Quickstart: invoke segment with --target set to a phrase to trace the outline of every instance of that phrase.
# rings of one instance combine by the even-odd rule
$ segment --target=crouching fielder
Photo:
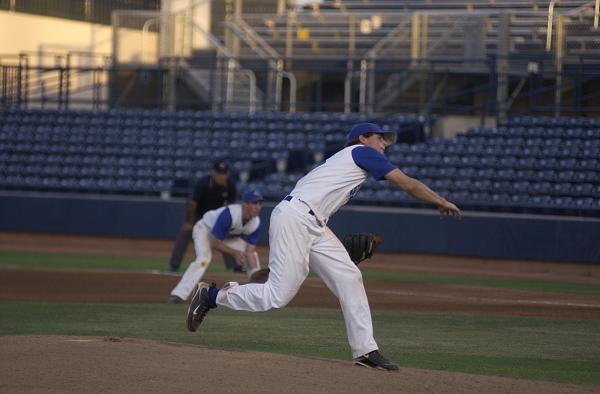
[[[263,197],[259,192],[253,189],[248,189],[243,193],[243,204],[233,204],[206,212],[201,219],[194,226],[192,235],[196,254],[196,259],[190,265],[170,295],[169,302],[174,303],[179,303],[188,298],[204,274],[212,259],[212,248],[233,256],[237,264],[245,268],[248,279],[255,272],[261,269],[258,256],[256,246],[260,230],[260,220],[259,215],[262,205]]]

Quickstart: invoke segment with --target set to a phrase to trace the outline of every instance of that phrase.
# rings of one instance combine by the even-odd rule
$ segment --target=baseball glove
[[[382,237],[377,234],[372,234],[361,233],[357,234],[353,234],[347,235],[343,238],[342,243],[346,249],[352,261],[357,265],[362,261],[371,257],[373,254],[376,248],[382,241]]]
[[[362,261],[371,257],[373,254],[376,248],[382,241],[382,237],[377,234],[371,234],[361,233],[359,234],[352,234],[344,237],[342,243],[348,252],[352,261],[357,265]],[[257,271],[250,276],[249,283],[264,283],[267,281],[270,271],[268,267]]]

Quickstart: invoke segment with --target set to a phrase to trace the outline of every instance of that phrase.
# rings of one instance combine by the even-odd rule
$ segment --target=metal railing
[[[556,75],[556,70],[530,67],[531,63],[544,64],[535,58],[505,58],[509,66],[505,79],[499,79],[495,65],[503,59],[490,58],[483,61],[481,67],[488,67],[488,72],[479,74],[461,73],[462,64],[455,59],[419,59],[422,68],[414,69],[409,62],[399,63],[396,59],[378,58],[379,69],[373,70],[373,81],[377,84],[385,84],[390,73],[403,74],[416,81],[407,89],[386,109],[377,113],[406,112],[424,115],[439,115],[455,113],[494,117],[502,107],[509,115],[519,114],[562,115],[600,114],[600,109],[594,105],[600,94],[590,87],[600,83],[600,73],[595,65],[600,63],[600,57],[581,56],[578,66],[567,68],[561,72],[561,101],[557,103],[552,99],[556,90],[555,83],[549,83]],[[177,73],[183,68],[181,61],[173,65],[84,67],[63,65],[44,67],[32,65],[25,55],[12,59],[0,56],[0,106],[28,108],[109,108],[113,107],[182,108],[206,109],[211,107],[226,111],[229,104],[240,105],[248,99],[234,95],[227,96],[226,91],[217,87],[220,76],[225,76],[230,63],[226,61],[220,65],[221,69],[215,67],[203,69],[193,65],[185,67],[209,73],[213,84],[209,89],[211,98],[203,104],[195,98],[181,96],[173,97],[166,95],[164,83],[172,66]],[[328,77],[331,81],[338,80],[337,85],[325,85],[312,97],[305,97],[297,103],[300,111],[344,111],[361,112],[357,96],[359,87],[352,88],[349,101],[330,94],[341,90],[347,81],[348,69],[341,58],[337,65],[328,69]],[[311,68],[296,58],[283,59],[303,69],[294,71],[310,72]],[[504,84],[508,91],[504,102],[499,102],[496,93]],[[378,102],[366,101],[367,107],[378,108]],[[361,58],[344,60],[360,64]],[[248,59],[236,58],[241,63]],[[255,80],[250,86],[258,85]]]
[[[598,30],[598,26],[600,13],[600,0],[593,0],[583,4],[576,8],[570,10],[564,13],[564,15],[575,16],[580,15],[584,15],[586,11],[590,11],[593,4],[594,10],[593,26],[594,30]],[[551,0],[548,7],[546,43],[546,51],[550,52],[552,49],[552,45],[553,27],[555,22],[554,18],[555,12],[555,7],[558,0]],[[557,37],[557,41],[561,42],[560,41],[561,37]]]
[[[123,63],[131,65],[141,63],[147,66],[158,63],[166,66],[169,71],[165,83],[166,102],[170,109],[174,109],[177,85],[176,80],[178,74],[188,80],[188,84],[202,96],[209,89],[216,105],[222,105],[221,95],[224,99],[227,107],[233,100],[234,95],[238,98],[248,94],[246,111],[255,112],[261,93],[257,87],[256,78],[253,71],[245,68],[238,62],[231,51],[206,29],[198,24],[193,15],[194,9],[212,2],[212,0],[197,0],[177,9],[170,9],[159,12],[117,11],[113,13],[113,23],[115,56],[114,60],[116,65]],[[121,25],[129,22],[141,26],[140,61],[133,59],[122,60],[119,58]],[[219,82],[216,86],[209,78],[207,72],[199,72],[192,67],[188,59],[192,60],[196,49],[207,49],[214,50],[218,64],[210,78],[217,77]],[[153,39],[157,46],[155,60],[150,58],[148,45]],[[206,43],[206,47],[193,47],[193,36],[202,37]],[[246,93],[233,92],[243,89]],[[155,26],[154,32],[150,29]]]
[[[59,108],[68,108],[72,98],[87,98],[91,107],[96,108],[103,94],[106,95],[107,89],[103,87],[108,78],[103,68],[110,65],[110,55],[94,53],[83,51],[74,51],[66,53],[36,52],[24,51],[17,55],[0,55],[2,96],[3,106],[27,106],[31,103],[43,107],[47,105]]]
[[[289,82],[289,105],[288,110],[292,113],[296,111],[296,96],[297,82],[294,74],[284,70],[284,65],[283,61],[275,50],[261,37],[242,19],[238,17],[234,17],[229,20],[224,22],[225,27],[229,29],[239,39],[248,45],[261,59],[265,60],[270,70],[275,72],[275,90],[274,94],[275,102],[275,110],[281,109],[282,84],[282,78],[287,78]]]

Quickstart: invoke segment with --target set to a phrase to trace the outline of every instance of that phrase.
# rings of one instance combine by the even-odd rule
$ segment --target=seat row
[[[592,128],[574,127],[535,127],[513,126],[486,128],[474,128],[470,130],[470,134],[474,136],[503,136],[529,138],[579,138],[600,139],[600,124]]]
[[[389,156],[391,161],[398,164],[402,168],[417,165],[423,167],[464,167],[502,169],[511,168],[515,170],[527,169],[538,170],[583,170],[600,171],[600,156],[591,156],[583,158],[576,158],[567,156],[558,158],[545,156],[541,158],[522,156],[468,155],[448,155],[432,154],[428,155],[416,154],[394,154]]]
[[[38,126],[72,128],[90,128],[135,129],[153,129],[180,130],[190,129],[198,130],[251,131],[260,131],[307,132],[320,131],[324,132],[341,131],[346,132],[355,123],[368,121],[377,123],[385,129],[397,130],[404,125],[411,125],[418,128],[424,124],[425,119],[412,116],[372,116],[352,114],[275,114],[271,113],[257,114],[235,114],[200,111],[178,111],[174,112],[156,111],[148,113],[144,111],[80,111],[69,113],[44,110],[7,110],[3,116],[3,123],[7,125],[17,127],[22,130],[23,126],[32,127]]]
[[[162,128],[154,127],[149,129],[135,128],[120,128],[89,126],[91,127],[69,126],[26,125],[22,124],[18,125],[0,124],[1,139],[30,139],[44,141],[48,140],[53,141],[69,140],[95,142],[118,142],[119,138],[132,139],[152,139],[162,143],[175,143],[182,140],[196,140],[201,138],[244,139],[296,140],[301,141],[323,138],[333,133],[321,130],[312,132],[300,131],[283,131],[275,130],[271,131],[259,130],[225,130],[200,128],[196,129],[188,128],[182,129]],[[336,132],[343,138],[347,132]]]
[[[439,185],[437,192],[446,198],[455,202],[464,209],[487,210],[509,212],[523,212],[557,214],[570,214],[600,217],[600,189],[596,190],[594,196],[587,195],[573,196],[551,192],[537,194],[515,189],[483,190],[444,189]],[[372,188],[365,186],[353,197],[353,203],[363,205],[383,205],[419,208],[427,206],[398,189],[378,188]],[[250,185],[260,190],[267,199],[274,201],[280,201],[293,187],[296,182],[274,182],[272,178],[268,180],[252,182]],[[302,175],[298,174],[298,178]]]
[[[150,195],[156,195],[172,189],[173,180],[160,179],[124,177],[120,178],[108,177],[104,178],[95,176],[79,177],[60,177],[33,175],[8,175],[0,178],[0,188],[11,190],[40,190],[57,192],[98,193],[113,193],[137,195],[141,194]]]
[[[541,126],[546,127],[587,127],[600,128],[600,118],[572,117],[573,118],[558,117],[547,117],[525,116],[516,116],[508,119],[505,125],[508,126],[523,126],[528,128]]]
[[[304,123],[308,122],[321,123],[325,121],[348,123],[364,122],[378,120],[394,122],[425,122],[425,117],[406,114],[380,115],[375,116],[371,115],[354,113],[320,112],[305,113],[263,112],[248,113],[244,112],[224,112],[187,110],[165,111],[153,109],[127,109],[117,108],[97,111],[82,109],[30,109],[10,108],[5,111],[7,117],[22,117],[26,116],[37,117],[44,117],[48,119],[61,119],[61,122],[67,122],[73,119],[94,117],[110,120],[133,118],[152,119],[186,119],[217,120],[229,122],[240,121],[279,121]]]
[[[43,154],[60,156],[79,155],[83,154],[88,155],[123,157],[139,157],[176,158],[183,157],[194,158],[220,156],[237,157],[248,156],[254,158],[271,158],[275,159],[287,156],[290,151],[301,150],[305,149],[307,145],[295,142],[281,143],[245,143],[238,141],[231,141],[227,149],[227,144],[215,141],[203,144],[197,148],[190,146],[175,147],[171,146],[161,146],[157,144],[148,144],[141,146],[123,146],[106,144],[98,145],[63,144],[53,145],[47,145],[43,144],[35,145],[24,143],[17,144],[0,142],[0,152],[11,152],[19,157],[25,155]],[[325,144],[310,144],[314,151],[322,153],[325,148]]]
[[[292,189],[298,178],[340,147],[347,131],[338,130],[327,133],[310,131],[306,113],[298,117],[297,124],[287,130],[244,130],[241,125],[248,116],[226,114],[221,118],[213,113],[156,113],[147,117],[172,124],[179,122],[206,122],[211,125],[202,130],[109,126],[114,120],[104,122],[102,126],[81,127],[70,120],[88,117],[127,119],[143,113],[95,112],[8,111],[0,114],[0,165],[2,172],[0,187],[12,189],[90,192],[133,194],[153,194],[166,192],[181,180],[191,180],[210,171],[210,164],[217,158],[227,158],[240,182],[257,184],[269,199],[278,200]],[[528,133],[517,135],[511,127],[499,127],[491,131],[472,130],[453,139],[436,139],[416,144],[399,143],[388,148],[389,159],[409,175],[422,180],[436,190],[459,203],[468,206],[502,210],[544,206],[558,213],[566,213],[565,207],[595,211],[600,200],[600,139],[595,137],[595,129],[575,127],[561,129],[578,131],[551,135],[547,137]],[[385,182],[368,181],[355,199],[357,203],[407,206],[416,207],[420,204]],[[274,124],[294,121],[294,117],[274,117]],[[66,118],[59,123],[39,124],[38,120]],[[237,124],[228,130],[215,127],[215,123]],[[29,116],[39,119],[34,122],[18,123],[18,119]],[[358,117],[340,117],[334,122],[343,123]]]

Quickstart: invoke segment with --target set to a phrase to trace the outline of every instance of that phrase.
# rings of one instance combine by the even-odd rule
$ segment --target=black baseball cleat
[[[205,316],[211,308],[209,296],[209,289],[214,286],[214,284],[210,285],[208,283],[200,282],[188,308],[186,324],[189,331],[194,332],[196,331],[202,322]]]
[[[399,367],[395,364],[391,362],[381,355],[378,350],[374,350],[364,355],[359,357],[354,360],[355,365],[358,365],[370,368],[383,370],[388,371],[398,371]]]

